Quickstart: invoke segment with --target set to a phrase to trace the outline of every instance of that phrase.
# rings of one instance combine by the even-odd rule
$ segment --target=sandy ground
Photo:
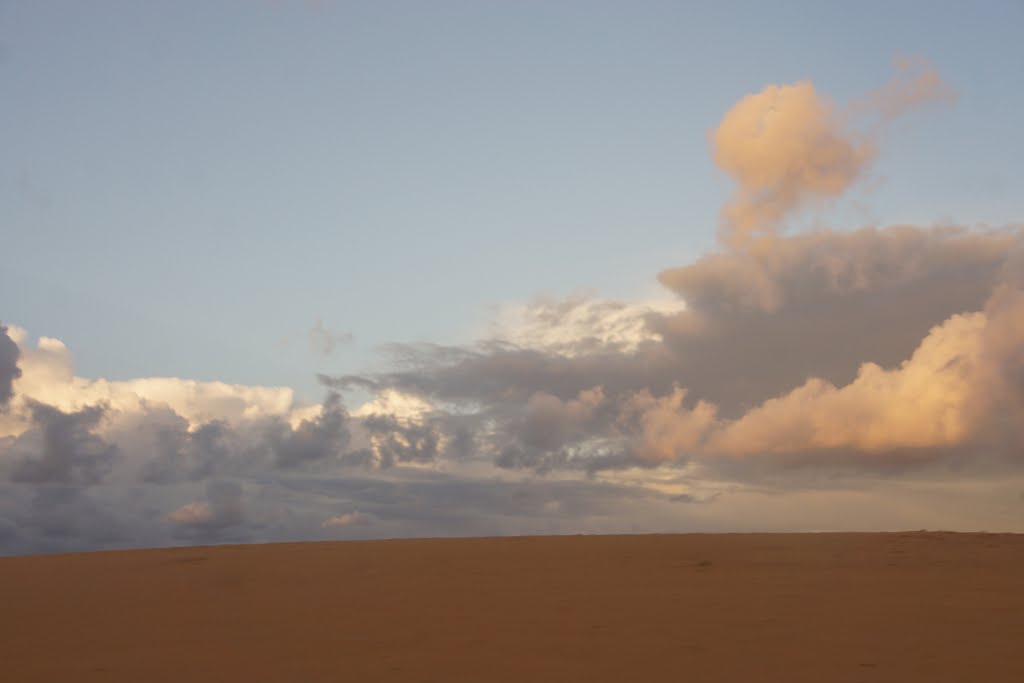
[[[847,681],[1024,682],[1024,535],[922,533],[883,534],[595,536],[350,542],[169,549],[0,559],[0,679],[13,683],[98,681],[171,682],[471,681],[475,683],[546,681]]]

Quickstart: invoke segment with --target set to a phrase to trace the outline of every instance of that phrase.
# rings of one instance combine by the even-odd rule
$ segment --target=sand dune
[[[491,681],[953,681],[1024,681],[1024,535],[915,533],[886,534],[593,536],[380,541],[185,548],[0,559],[0,679],[11,683],[96,681],[163,682]]]

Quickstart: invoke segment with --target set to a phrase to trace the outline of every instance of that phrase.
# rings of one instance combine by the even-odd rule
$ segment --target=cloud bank
[[[1020,530],[1024,486],[1024,230],[1013,228],[891,226],[789,233],[786,222],[804,207],[836,199],[867,175],[880,152],[878,126],[925,103],[952,99],[952,92],[925,61],[903,60],[894,81],[841,109],[808,82],[773,85],[742,99],[726,113],[711,137],[713,160],[736,181],[736,191],[723,208],[720,249],[657,275],[666,299],[643,302],[604,300],[583,294],[502,308],[479,342],[460,346],[391,345],[385,372],[321,377],[327,393],[321,405],[300,405],[291,390],[160,377],[117,382],[75,376],[71,353],[61,341],[0,327],[0,553],[214,542],[516,533],[934,528]],[[341,339],[318,324],[309,337],[313,349],[327,355]],[[349,409],[353,389],[372,396]]]

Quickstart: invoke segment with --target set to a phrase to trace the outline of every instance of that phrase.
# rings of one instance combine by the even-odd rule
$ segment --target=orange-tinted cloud
[[[858,178],[875,155],[871,141],[857,139],[846,130],[841,113],[806,80],[792,85],[770,85],[758,93],[746,96],[726,113],[713,135],[713,157],[716,164],[733,177],[738,187],[733,197],[723,209],[723,239],[731,247],[745,246],[759,236],[773,234],[785,216],[807,201],[839,196]]]
[[[886,122],[926,103],[955,100],[955,93],[928,61],[919,58],[900,57],[895,61],[897,75],[888,83],[842,110],[807,81],[784,85],[769,85],[759,92],[745,96],[725,114],[712,135],[713,160],[738,183],[736,191],[722,211],[721,239],[731,248],[748,248],[760,238],[776,234],[787,216],[810,203],[838,198],[867,172],[876,155],[878,129],[858,131],[851,122],[867,116]]]

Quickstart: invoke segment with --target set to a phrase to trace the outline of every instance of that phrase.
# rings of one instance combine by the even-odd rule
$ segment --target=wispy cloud
[[[308,339],[310,350],[315,354],[324,357],[332,355],[338,347],[352,343],[353,337],[352,333],[337,333],[325,327],[321,320],[317,319],[314,325],[310,330],[308,334]]]

